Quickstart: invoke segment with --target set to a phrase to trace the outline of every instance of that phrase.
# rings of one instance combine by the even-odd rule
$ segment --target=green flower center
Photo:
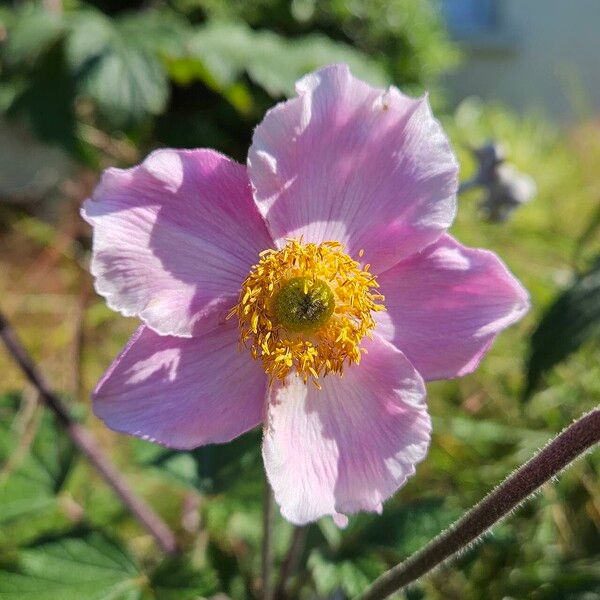
[[[295,277],[284,283],[273,299],[273,309],[274,315],[279,324],[289,330],[298,332],[315,330],[324,325],[334,312],[335,304],[333,292],[326,283],[318,279],[313,279],[306,277]]]

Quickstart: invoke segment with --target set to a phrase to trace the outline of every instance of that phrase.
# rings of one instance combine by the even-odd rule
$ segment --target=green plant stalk
[[[286,584],[297,568],[300,562],[305,545],[308,532],[308,526],[295,526],[293,531],[292,538],[287,554],[282,564],[277,585],[275,589],[274,596],[275,600],[284,600],[286,597]]]
[[[530,460],[519,468],[462,517],[428,544],[421,550],[383,574],[360,596],[357,600],[381,600],[413,582],[447,560],[467,549],[478,540],[496,523],[506,517],[523,502],[534,494],[539,487],[557,475],[574,460],[580,457],[600,441],[600,407],[597,407],[566,428],[554,438]]]

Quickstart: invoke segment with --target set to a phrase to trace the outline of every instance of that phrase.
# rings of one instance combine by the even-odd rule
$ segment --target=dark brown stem
[[[283,600],[286,596],[286,585],[289,579],[297,569],[304,549],[308,527],[302,527],[296,526],[294,529],[289,549],[282,566],[274,596],[275,600]]]
[[[0,312],[0,337],[14,360],[23,372],[29,381],[37,390],[43,403],[54,413],[58,421],[64,428],[75,445],[88,459],[104,480],[115,492],[135,517],[154,537],[161,548],[168,553],[175,553],[177,549],[176,539],[172,531],[146,503],[134,493],[117,469],[104,454],[98,444],[88,431],[71,417],[68,410],[58,396],[54,394],[19,340],[6,318]]]
[[[273,584],[272,580],[273,560],[273,537],[274,515],[274,502],[273,493],[267,479],[265,477],[265,486],[263,506],[263,530],[262,553],[262,600],[273,600]]]
[[[505,517],[516,507],[529,497],[543,484],[555,476],[573,461],[600,441],[600,408],[596,408],[569,426],[553,439],[528,462],[518,469],[474,507],[445,531],[435,538],[421,550],[402,563],[390,569],[381,576],[360,596],[360,600],[381,600],[416,580],[449,558],[465,549],[484,534],[490,527]]]

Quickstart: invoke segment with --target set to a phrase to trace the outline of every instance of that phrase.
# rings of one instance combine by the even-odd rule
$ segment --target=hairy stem
[[[484,534],[491,526],[505,517],[516,507],[529,497],[543,484],[555,476],[568,465],[600,441],[600,408],[596,408],[566,428],[531,459],[512,474],[462,517],[423,548],[405,561],[385,572],[360,596],[360,600],[381,600],[416,580],[449,558],[465,549]]]
[[[67,408],[57,395],[53,393],[44,378],[19,340],[6,318],[0,312],[0,337],[14,360],[32,385],[36,388],[43,403],[52,411],[75,445],[87,458],[104,480],[114,491],[135,517],[155,539],[161,548],[168,553],[175,553],[177,549],[176,539],[172,531],[146,503],[134,493],[117,469],[106,456],[97,442],[85,428],[71,417]]]
[[[269,483],[265,476],[265,485],[263,507],[263,529],[262,552],[262,600],[273,600],[273,584],[272,580],[273,560],[273,537],[274,515],[274,500],[272,491]]]

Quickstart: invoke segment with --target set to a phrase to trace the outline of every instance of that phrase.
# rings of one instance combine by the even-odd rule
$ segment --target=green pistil
[[[275,296],[273,303],[274,314],[277,321],[288,330],[299,332],[315,330],[325,324],[334,312],[335,305],[333,293],[328,285],[320,280],[315,280],[305,277],[295,277],[285,283]]]

